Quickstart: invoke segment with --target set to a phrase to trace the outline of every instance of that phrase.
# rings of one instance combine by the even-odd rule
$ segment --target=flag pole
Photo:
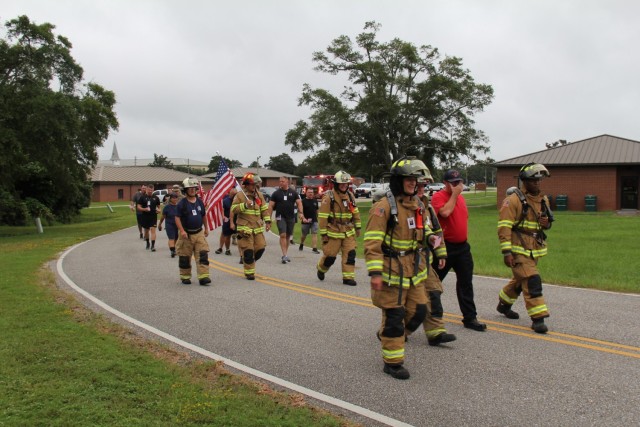
[[[239,187],[240,191],[245,197],[245,198],[249,203],[250,201],[250,206],[253,206],[254,202],[249,199],[247,195],[244,191],[242,187],[242,182],[240,185],[236,185],[236,187]],[[216,151],[216,154],[219,156],[221,161],[223,160],[223,157],[221,156],[219,151]],[[228,165],[227,166],[228,168]]]

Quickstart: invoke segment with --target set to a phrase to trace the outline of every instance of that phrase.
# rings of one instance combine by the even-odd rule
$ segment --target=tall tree
[[[159,155],[155,153],[154,154],[154,158],[153,162],[149,163],[148,166],[155,167],[160,167],[171,168],[173,165],[171,161],[169,161],[167,157],[163,155]]]
[[[294,174],[295,172],[296,166],[293,160],[289,154],[283,153],[281,155],[275,156],[270,157],[269,162],[263,166],[269,169],[290,174]]]
[[[5,23],[6,33],[0,40],[0,142],[3,155],[0,159],[0,179],[2,183],[0,210],[4,212],[8,203],[15,207],[29,206],[33,215],[35,210],[48,210],[59,220],[66,221],[89,204],[92,187],[88,178],[98,159],[97,150],[107,138],[110,131],[118,128],[118,122],[113,109],[116,103],[115,94],[94,83],[83,83],[83,70],[71,55],[72,44],[65,37],[53,34],[54,26],[48,23],[37,25],[24,15]],[[0,222],[24,223],[26,217],[5,217],[0,212]]]
[[[239,161],[226,158],[219,155],[216,155],[211,158],[211,160],[209,164],[207,173],[217,172],[220,160],[224,159],[225,162],[230,169],[242,167],[242,163]]]
[[[310,107],[313,112],[307,121],[300,120],[286,133],[285,143],[295,151],[327,151],[333,163],[348,167],[355,173],[367,176],[376,175],[390,167],[392,161],[406,154],[418,156],[432,167],[436,161],[450,164],[463,155],[473,159],[476,154],[488,151],[487,138],[483,132],[474,128],[473,116],[489,105],[493,97],[493,89],[490,85],[476,83],[468,70],[464,69],[460,58],[448,56],[441,60],[438,50],[430,46],[416,46],[398,39],[385,43],[376,40],[380,25],[374,22],[366,22],[363,33],[356,37],[356,47],[346,35],[336,38],[325,52],[314,52],[315,70],[333,75],[344,74],[350,83],[338,97],[324,89],[315,89],[305,83],[298,105]]]
[[[342,166],[333,164],[329,154],[327,150],[322,150],[315,154],[306,158],[296,167],[295,175],[302,177],[306,175],[319,175],[324,174],[331,175],[343,168]],[[351,172],[348,169],[347,172]]]

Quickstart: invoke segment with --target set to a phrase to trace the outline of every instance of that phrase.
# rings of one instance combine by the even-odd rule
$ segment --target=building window
[[[124,190],[122,189],[118,189],[118,200],[123,200],[124,198]]]

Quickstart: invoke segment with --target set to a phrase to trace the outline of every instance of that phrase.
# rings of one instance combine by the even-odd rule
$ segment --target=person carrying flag
[[[266,241],[263,233],[270,230],[271,222],[268,206],[262,194],[257,188],[262,181],[260,177],[253,173],[246,173],[242,179],[242,190],[235,195],[231,209],[231,215],[237,215],[234,224],[238,234],[237,239],[238,245],[244,266],[244,273],[247,280],[255,280],[255,264],[262,256],[266,247]]]

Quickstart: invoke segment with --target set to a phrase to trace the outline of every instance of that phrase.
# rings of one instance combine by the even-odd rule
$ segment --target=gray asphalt
[[[523,425],[637,425],[640,420],[640,296],[569,288],[545,284],[545,296],[553,316],[547,322],[551,332],[544,337],[532,332],[521,300],[513,308],[521,314],[519,321],[508,320],[495,311],[498,293],[505,280],[477,276],[474,281],[479,318],[489,324],[489,331],[478,332],[462,328],[455,293],[454,274],[446,278],[443,302],[448,331],[456,334],[459,340],[441,347],[428,347],[424,333],[413,334],[407,344],[405,366],[411,371],[411,380],[398,381],[383,373],[379,342],[374,336],[381,319],[379,310],[370,305],[370,293],[363,260],[357,260],[356,287],[342,286],[338,264],[331,269],[323,283],[315,277],[315,264],[319,257],[306,248],[301,253],[295,245],[290,248],[291,263],[282,266],[277,236],[269,234],[266,254],[257,264],[258,281],[246,281],[242,275],[236,246],[232,246],[233,256],[217,255],[218,230],[210,236],[212,287],[179,284],[177,260],[169,257],[165,232],[158,232],[157,253],[146,251],[135,229],[131,228],[89,241],[66,254],[60,264],[66,275],[82,289],[117,310],[180,339],[231,360],[298,385],[415,426],[448,425],[500,426]],[[352,416],[367,425],[377,425],[375,421]],[[544,259],[540,268],[544,280]]]

